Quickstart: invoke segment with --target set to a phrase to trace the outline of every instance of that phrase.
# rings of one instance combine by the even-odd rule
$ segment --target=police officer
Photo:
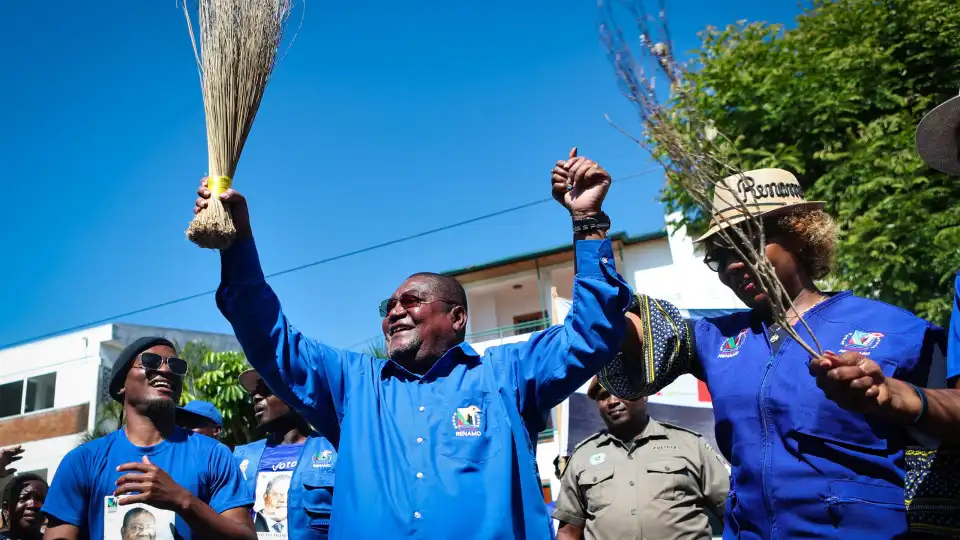
[[[723,460],[697,433],[652,419],[646,414],[646,398],[635,401],[620,400],[601,387],[595,377],[588,388],[588,396],[597,401],[600,413],[608,429],[595,434],[578,445],[563,475],[561,492],[553,517],[561,522],[557,540],[670,539],[711,539],[710,514],[721,520],[729,486],[728,468]]]
[[[255,417],[266,438],[235,448],[234,455],[249,489],[256,496],[252,515],[259,538],[299,540],[326,540],[328,536],[337,454],[333,445],[325,438],[314,432],[302,417],[293,411],[267,388],[256,371],[248,370],[239,376],[240,385],[252,396]]]

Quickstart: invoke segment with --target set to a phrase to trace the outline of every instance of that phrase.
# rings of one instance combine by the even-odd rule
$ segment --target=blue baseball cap
[[[222,428],[223,424],[223,417],[219,410],[210,402],[199,400],[189,402],[186,406],[176,408],[179,414],[188,414],[198,416],[211,421]]]

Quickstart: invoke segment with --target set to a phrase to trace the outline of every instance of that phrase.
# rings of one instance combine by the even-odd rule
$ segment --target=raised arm
[[[616,354],[625,330],[624,312],[630,299],[628,287],[616,271],[612,244],[605,234],[610,222],[600,209],[610,185],[610,176],[593,161],[577,156],[574,148],[568,160],[558,162],[552,173],[553,197],[568,209],[573,220],[575,261],[572,308],[563,325],[552,327],[523,343],[503,346],[499,352],[506,356],[507,375],[519,388],[522,412],[527,420],[541,419],[554,406],[564,400],[591,377]]]
[[[599,375],[600,383],[613,394],[622,399],[633,400],[652,395],[664,388],[683,374],[690,373],[702,379],[697,358],[694,325],[684,319],[678,309],[668,302],[636,293],[626,315],[627,331],[619,352],[614,360],[607,365]]]
[[[339,441],[339,420],[342,416],[345,381],[344,363],[357,359],[350,353],[329,347],[303,336],[284,316],[279,300],[265,280],[254,241],[245,197],[230,188],[219,197],[230,209],[237,231],[237,240],[233,246],[221,252],[221,282],[216,298],[219,309],[231,324],[249,362],[255,368],[272,392],[289,404],[330,441]],[[205,179],[198,191],[195,213],[206,206],[210,195]]]

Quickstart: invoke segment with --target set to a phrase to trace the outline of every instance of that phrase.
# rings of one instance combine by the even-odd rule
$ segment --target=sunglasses
[[[411,293],[404,293],[397,297],[392,297],[382,301],[379,306],[379,312],[381,317],[386,317],[398,304],[402,306],[404,310],[409,310],[414,309],[424,304],[428,304],[436,302],[441,302],[453,305],[459,305],[455,303],[444,299],[439,299],[428,301],[421,298]]]
[[[142,367],[146,370],[159,370],[165,362],[173,374],[180,376],[184,376],[187,372],[189,366],[185,360],[175,357],[164,357],[155,353],[144,352],[139,357]]]

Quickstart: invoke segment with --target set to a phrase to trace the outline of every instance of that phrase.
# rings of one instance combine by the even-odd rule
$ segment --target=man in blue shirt
[[[574,226],[576,276],[573,287],[573,307],[564,324],[533,335],[529,341],[490,348],[481,356],[464,341],[467,316],[466,296],[460,284],[447,276],[423,273],[410,276],[380,308],[389,361],[330,347],[302,335],[285,317],[276,296],[265,281],[252,236],[245,198],[231,189],[219,197],[229,207],[239,234],[235,246],[221,252],[222,280],[217,296],[218,306],[231,323],[249,361],[276,395],[292,406],[340,449],[331,531],[334,539],[398,538],[551,539],[550,520],[545,508],[535,457],[537,434],[544,428],[548,411],[575,391],[613,357],[625,332],[624,312],[630,300],[629,289],[617,273],[610,241],[604,238],[610,221],[600,210],[611,177],[594,162],[576,155],[575,148],[568,160],[558,162],[552,174],[553,196],[570,211]],[[203,181],[194,211],[206,207],[210,193]]]
[[[279,537],[294,540],[326,540],[328,536],[337,454],[333,445],[325,438],[313,431],[304,419],[270,391],[255,370],[247,370],[239,376],[240,385],[252,396],[255,417],[266,438],[234,448],[234,456],[250,493],[255,494],[254,523],[259,537],[274,539]]]
[[[106,539],[111,540],[142,535],[157,539],[197,539],[256,540],[249,509],[252,499],[242,484],[240,472],[227,448],[213,439],[195,434],[175,425],[175,406],[182,390],[182,378],[188,368],[186,362],[178,358],[172,342],[162,338],[141,338],[125,348],[113,366],[109,389],[112,397],[122,403],[126,424],[113,433],[80,446],[66,455],[58,467],[42,510],[50,519],[44,538],[48,540]]]
[[[219,438],[223,428],[223,419],[222,415],[215,405],[207,401],[199,400],[195,400],[182,407],[177,407],[176,421],[179,426],[197,433],[202,434],[215,439]]]

